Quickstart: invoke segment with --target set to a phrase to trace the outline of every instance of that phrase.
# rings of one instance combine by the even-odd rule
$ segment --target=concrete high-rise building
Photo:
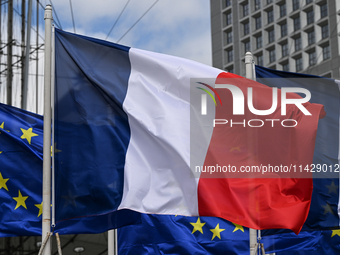
[[[245,69],[244,60],[245,52],[249,51],[253,53],[256,64],[274,69],[312,74],[340,79],[340,0],[232,0],[211,0],[211,18],[212,40],[213,66],[228,71],[245,76]]]

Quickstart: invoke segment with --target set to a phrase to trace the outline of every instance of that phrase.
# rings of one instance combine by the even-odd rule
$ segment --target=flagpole
[[[116,229],[112,229],[108,231],[108,255],[116,255],[118,254],[117,247],[117,231]]]
[[[46,237],[48,238],[45,248],[43,251],[43,255],[51,255],[51,243],[49,238],[47,237],[49,235],[51,228],[51,207],[50,209],[51,201],[51,64],[52,42],[52,9],[51,5],[47,5],[45,9],[44,20],[45,18],[45,40],[44,63],[44,108],[43,153],[43,202],[42,225],[42,240],[44,241]]]
[[[254,69],[254,62],[253,57],[251,52],[246,52],[245,57],[245,58],[246,78],[250,79],[255,80]],[[257,230],[249,228],[249,237],[250,251],[250,255],[255,255],[256,253],[257,235]]]

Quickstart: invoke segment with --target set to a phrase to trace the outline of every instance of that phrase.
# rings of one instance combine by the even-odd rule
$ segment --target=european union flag
[[[339,81],[332,79],[311,75],[279,71],[266,68],[260,66],[256,66],[256,75],[258,81],[269,86],[280,87],[303,87],[308,89],[311,93],[311,98],[310,102],[322,104],[327,114],[319,123],[314,153],[313,162],[316,166],[322,166],[330,171],[330,167],[338,167],[335,178],[330,178],[326,176],[323,178],[313,178],[313,192],[309,215],[302,230],[319,230],[324,229],[339,228],[339,217],[338,213],[339,195],[339,132],[340,106],[339,97],[340,99]],[[307,84],[303,82],[307,78],[313,79],[314,82]],[[263,231],[264,235],[267,232]]]
[[[0,104],[0,195],[1,199],[0,214],[0,237],[34,235],[41,235],[42,193],[42,154],[43,132],[43,117],[20,109],[2,104]]]
[[[236,254],[240,255],[244,254],[249,255],[249,229],[219,218],[211,217],[193,217],[160,215],[152,215],[142,214],[142,224],[128,226],[118,229],[118,244],[119,254],[131,255],[140,254],[138,255],[182,254],[193,254],[197,255],[218,254]]]
[[[301,231],[298,236],[285,230],[266,230],[262,232],[265,242],[266,251],[275,252],[279,255],[288,255],[321,254],[336,254],[340,252],[339,240],[340,242],[339,215],[338,211],[339,205],[339,180],[338,176],[331,178],[326,177],[324,178],[313,178],[313,189],[311,205],[308,217]],[[340,81],[336,80],[312,75],[295,73],[274,70],[259,66],[256,66],[256,75],[258,81],[269,86],[278,87],[303,87],[308,89],[311,93],[311,98],[310,102],[323,104],[327,114],[325,118],[319,122],[313,161],[316,167],[317,165],[328,167],[329,171],[331,166],[339,166],[339,133],[340,105],[339,101],[340,95],[339,87]],[[302,79],[312,78],[315,82],[306,84]]]
[[[283,233],[272,236],[265,236],[263,240],[265,247],[267,253],[273,252],[277,255],[309,255],[332,254],[340,254],[340,229],[334,229],[332,230],[305,231],[301,231],[297,236],[293,233]]]
[[[43,117],[39,115],[6,105],[0,103],[0,196],[2,202],[0,208],[0,237],[41,235],[42,219],[42,174],[43,132]],[[61,234],[92,233],[100,233],[119,226],[140,222],[140,217],[138,213],[127,210],[122,210],[109,215],[97,215],[90,217],[69,219],[59,223],[55,231]],[[63,154],[62,150],[58,149],[58,144],[55,144],[55,154]],[[64,208],[67,212],[73,209],[71,205]]]
[[[129,255],[130,254],[152,255],[169,254],[207,254],[211,255],[220,254],[249,254],[249,229],[222,219],[213,217],[192,217],[161,215],[151,215],[143,214],[141,224],[127,226],[118,229],[118,242],[119,254]],[[279,233],[262,236],[260,242],[264,244],[266,254],[270,253],[274,253],[278,255],[304,255],[337,254],[340,252],[340,229],[332,229],[334,230],[310,231],[302,231],[297,235],[293,233]]]

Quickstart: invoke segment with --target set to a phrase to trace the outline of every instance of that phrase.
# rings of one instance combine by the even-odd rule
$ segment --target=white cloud
[[[205,0],[201,1],[193,0],[159,0],[157,3],[129,33],[123,39],[120,43],[128,46],[177,56],[189,59],[210,65],[211,61],[210,11],[210,0]],[[76,28],[76,33],[88,36],[105,39],[115,21],[128,0],[72,0],[73,9]],[[130,0],[129,4],[108,39],[109,41],[116,42],[138,19],[156,0]],[[52,0],[53,5],[57,14],[63,30],[73,32],[73,26],[69,0]],[[14,88],[13,87],[15,105],[19,107],[21,95],[19,70],[16,67],[16,73],[13,78]],[[35,75],[30,75],[29,80],[29,110],[35,111]],[[18,13],[14,13],[14,38],[21,43],[21,20]],[[44,31],[43,8],[39,7],[40,25],[40,35],[44,36]],[[5,96],[4,85],[0,90],[0,101],[5,102]],[[35,62],[30,60],[30,74],[35,74]],[[3,26],[2,37],[2,41],[6,43],[6,26]],[[39,74],[43,75],[43,58],[39,63]],[[21,47],[15,47],[14,52],[17,56],[21,54]],[[35,46],[35,32],[31,33],[31,44]],[[42,90],[43,77],[39,75],[39,90]],[[4,25],[7,21],[6,14],[3,10],[2,21]],[[42,106],[43,96],[42,91],[39,95],[39,105]],[[18,12],[22,11],[19,0],[15,7]],[[35,27],[35,5],[33,5],[33,27]],[[6,84],[6,76],[1,76],[0,82]],[[46,6],[50,0],[41,0],[42,5]],[[7,60],[2,56],[2,63]],[[40,58],[44,54],[40,51]],[[57,20],[55,14],[53,19]],[[42,114],[42,109],[38,112]],[[6,53],[6,47],[3,52]]]

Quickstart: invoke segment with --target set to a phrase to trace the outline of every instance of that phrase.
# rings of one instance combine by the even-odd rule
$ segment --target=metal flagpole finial
[[[246,52],[245,57],[245,64],[249,64],[253,63],[253,56],[251,52]]]
[[[52,14],[52,7],[49,3],[48,5],[46,5],[44,16],[45,21],[47,19],[53,19]]]
[[[245,64],[246,74],[246,78],[250,79],[255,80],[254,67],[254,63],[253,56],[251,52],[246,52],[245,57]]]

